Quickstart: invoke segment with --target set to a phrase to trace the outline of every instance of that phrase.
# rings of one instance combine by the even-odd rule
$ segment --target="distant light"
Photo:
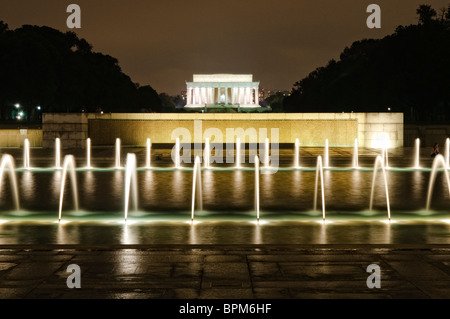
[[[20,104],[15,104],[15,107],[18,108],[20,107]]]
[[[392,108],[388,107],[388,111],[391,111],[391,109]]]
[[[37,106],[37,110],[41,110],[41,106]]]

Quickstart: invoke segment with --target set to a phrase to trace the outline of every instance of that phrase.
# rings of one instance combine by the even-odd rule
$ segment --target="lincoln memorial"
[[[187,98],[186,107],[198,108],[200,107],[219,106],[230,107],[251,108],[260,107],[258,102],[259,82],[254,82],[252,74],[211,74],[207,75],[201,74],[193,74],[193,82],[186,82],[187,86]]]

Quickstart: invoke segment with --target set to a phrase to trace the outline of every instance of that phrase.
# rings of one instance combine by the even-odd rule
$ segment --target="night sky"
[[[343,49],[354,41],[366,38],[380,38],[394,32],[396,26],[417,23],[416,10],[420,4],[431,4],[436,11],[450,4],[450,0],[309,0],[304,1],[272,0],[154,0],[0,0],[0,19],[9,24],[11,30],[26,24],[49,26],[62,31],[73,31],[93,45],[94,50],[117,58],[123,71],[134,81],[144,85],[149,84],[160,93],[164,92],[174,95],[185,89],[185,81],[191,81],[193,73],[248,73],[254,75],[254,80],[260,81],[260,88],[290,90],[294,83],[306,76],[317,67],[325,66],[330,59],[338,59]],[[82,29],[68,29],[66,25],[66,8],[71,2],[81,6]],[[368,29],[366,25],[366,8],[371,2],[381,6],[382,29]]]

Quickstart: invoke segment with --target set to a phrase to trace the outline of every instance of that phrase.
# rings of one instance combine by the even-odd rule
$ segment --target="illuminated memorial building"
[[[186,98],[186,108],[248,108],[259,108],[259,81],[254,83],[252,74],[211,74],[207,75],[199,74],[193,74],[193,82],[186,82],[187,86]]]

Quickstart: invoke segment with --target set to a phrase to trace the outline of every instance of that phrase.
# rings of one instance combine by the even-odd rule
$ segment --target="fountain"
[[[0,166],[0,189],[1,187],[4,173],[6,168],[8,168],[11,190],[13,197],[16,210],[20,210],[19,200],[18,189],[15,171],[14,159],[11,155],[7,154],[3,154],[1,159]]]
[[[121,158],[120,160],[121,154],[121,141],[118,137],[116,140],[115,146],[116,144],[115,155],[115,167],[118,169],[122,168],[121,167]]]
[[[236,167],[237,169],[241,168],[241,164],[240,166],[241,161],[241,157],[240,152],[241,154],[240,138],[237,138],[236,141]]]
[[[193,176],[192,197],[191,219],[191,222],[195,221],[194,220],[195,204],[196,198],[197,200],[198,210],[203,211],[202,194],[201,172],[201,161],[199,156],[196,156],[193,171]]]
[[[60,138],[56,138],[55,141],[55,165],[56,169],[61,169],[61,147]]]
[[[86,143],[86,153],[87,163],[86,168],[91,169],[91,139],[89,138],[87,138]]]
[[[209,138],[206,138],[205,141],[205,145],[204,154],[203,159],[204,157],[204,167],[206,168],[210,168],[210,147]]]
[[[299,159],[300,155],[299,154],[299,139],[296,139],[295,141],[294,158],[294,168],[300,168]]]
[[[180,142],[179,138],[176,138],[175,153],[175,167],[177,168],[181,168],[180,151]]]
[[[30,169],[30,149],[29,140],[26,138],[24,141],[24,164],[23,168],[26,169]]]
[[[265,141],[265,145],[264,160],[264,164],[265,168],[269,168],[270,166],[270,155],[269,157],[270,151],[270,143],[268,138],[266,138]]]
[[[147,138],[146,145],[146,167],[147,169],[151,168],[151,139],[149,138]]]
[[[74,200],[75,210],[78,211],[78,194],[76,177],[75,170],[75,159],[73,155],[66,155],[64,158],[63,168],[63,172],[61,180],[60,196],[59,207],[59,222],[61,222],[64,193],[66,179],[67,177],[67,173],[69,170],[72,186],[72,191]]]
[[[358,169],[359,168],[358,157],[358,140],[359,139],[355,138],[353,154],[353,167],[354,169]]]
[[[388,155],[388,150],[387,146],[383,146],[382,149],[382,157],[381,155],[383,162],[383,164],[386,169],[389,168]]]
[[[428,191],[426,207],[426,210],[429,211],[431,202],[434,185],[434,184],[436,177],[437,170],[439,165],[444,169],[444,172],[447,183],[447,187],[450,195],[450,180],[448,171],[446,165],[445,158],[441,155],[437,155],[433,161],[432,167],[432,171],[430,177]]]
[[[137,210],[138,204],[138,196],[136,166],[136,155],[128,152],[126,161],[125,184],[125,190],[124,213],[124,218],[126,223],[128,218],[129,202],[130,193],[131,187],[133,192],[133,202],[135,210]]]
[[[372,185],[369,210],[372,211],[373,203],[374,189],[376,178],[377,172],[379,169],[379,167],[381,167],[383,175],[384,183],[385,187],[386,199],[388,216],[389,222],[391,218],[390,209],[389,197],[388,184],[387,177],[385,169],[383,157],[377,156],[375,160],[373,175]]]
[[[322,203],[322,207],[323,221],[325,221],[325,202],[324,181],[323,174],[322,157],[318,155],[317,161],[316,172],[315,183],[314,204],[314,211],[318,210],[317,209],[317,203],[318,183],[318,179],[320,173],[321,181],[321,187]]]
[[[254,171],[255,169],[255,200],[254,198],[255,204],[255,209],[257,217],[257,221],[259,224],[260,214],[260,202],[259,183],[259,157],[257,156],[254,157],[255,166]]]
[[[445,160],[446,168],[449,169],[450,167],[449,163],[450,153],[449,148],[450,150],[450,139],[448,138],[447,137],[445,144]]]
[[[324,162],[324,166],[325,168],[329,168],[329,146],[328,139],[326,139],[325,142],[325,147]]]
[[[414,168],[416,169],[420,169],[420,139],[418,138],[416,138],[415,143],[415,148],[416,152],[415,153],[415,163]]]

